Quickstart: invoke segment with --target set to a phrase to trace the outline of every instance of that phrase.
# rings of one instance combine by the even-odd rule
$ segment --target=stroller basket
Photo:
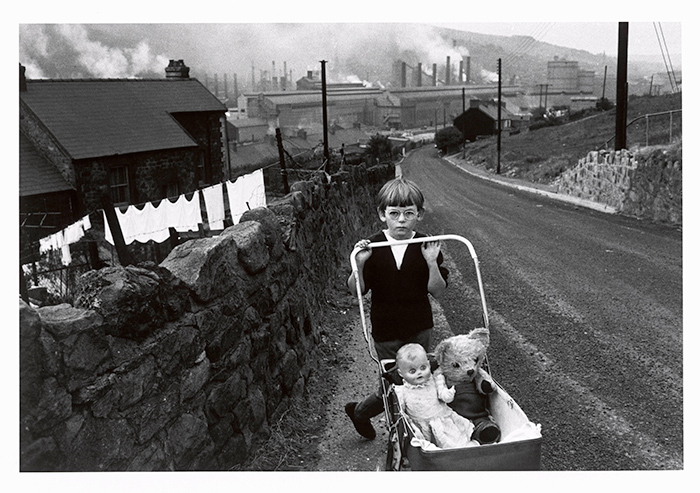
[[[540,470],[541,438],[538,428],[530,422],[524,412],[497,382],[495,391],[489,395],[489,409],[501,430],[503,439],[498,443],[465,448],[445,449],[424,449],[418,442],[409,420],[401,408],[393,384],[383,379],[382,384],[386,399],[390,423],[389,428],[395,431],[393,439],[398,441],[401,456],[407,457],[411,470],[420,471],[434,470],[451,471],[493,471]],[[509,439],[517,434],[524,429],[531,438],[511,441]],[[394,360],[381,360],[386,373],[394,364]],[[393,461],[387,460],[387,466]]]
[[[498,443],[451,449],[438,449],[417,438],[409,419],[400,407],[394,384],[388,379],[382,378],[383,398],[387,425],[389,429],[389,440],[386,466],[387,470],[400,470],[403,457],[407,458],[411,470],[492,471],[539,470],[542,438],[539,425],[532,423],[510,395],[497,382],[495,391],[489,395],[489,410],[501,430],[501,438]],[[457,235],[439,235],[399,241],[392,243],[386,242],[370,243],[369,248],[385,247],[394,244],[405,244],[447,240],[457,240],[467,246],[474,264],[481,304],[484,327],[489,329],[489,320],[478,260],[472,244],[466,239]],[[380,375],[386,375],[395,364],[394,360],[379,360],[374,352],[373,341],[365,319],[363,301],[358,282],[357,289],[361,320],[370,355],[377,364]],[[356,247],[351,254],[350,262],[357,281],[357,264],[354,256],[361,250]],[[490,372],[487,359],[484,369]]]

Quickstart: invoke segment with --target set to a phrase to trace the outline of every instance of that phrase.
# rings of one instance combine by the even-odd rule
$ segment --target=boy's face
[[[398,372],[405,382],[414,385],[419,385],[427,382],[431,374],[429,361],[425,355],[418,355],[418,356],[401,361],[398,366]]]
[[[408,207],[388,206],[385,210],[379,212],[380,220],[386,224],[391,237],[398,240],[409,239],[412,235],[418,221],[422,219],[422,215],[414,204]]]

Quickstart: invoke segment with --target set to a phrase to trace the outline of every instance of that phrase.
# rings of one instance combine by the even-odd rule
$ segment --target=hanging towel
[[[134,241],[145,243],[152,240],[160,244],[169,238],[169,227],[181,232],[198,230],[198,226],[202,221],[199,200],[199,192],[195,191],[191,200],[188,201],[184,195],[179,196],[176,202],[172,203],[169,199],[162,199],[156,207],[150,201],[140,209],[131,204],[123,214],[119,208],[114,208],[121,228],[125,243],[130,244]],[[105,240],[114,245],[112,234],[105,217]]]
[[[91,229],[91,225],[88,214],[86,216],[58,232],[39,240],[40,246],[39,252],[43,254],[51,250],[63,250],[64,246],[78,242],[84,235],[86,230]],[[70,259],[70,255],[69,253],[63,257]]]
[[[203,189],[202,191],[206,207],[209,226],[211,230],[218,230],[223,229],[224,225],[225,211],[223,196],[223,188],[222,184],[217,184]]]
[[[263,172],[259,169],[252,173],[237,178],[235,182],[226,181],[226,184],[232,219],[234,224],[238,223],[242,214],[246,211],[257,207],[266,206],[265,190]]]
[[[134,241],[145,243],[151,240],[159,243],[165,241],[169,236],[168,225],[164,222],[165,215],[160,212],[149,202],[140,209],[131,204],[123,214],[117,206],[115,212],[121,229],[125,244],[130,244]],[[105,216],[105,240],[114,245],[113,237]]]
[[[186,195],[181,195],[174,204],[167,199],[161,200],[161,206],[165,205],[166,224],[170,227],[174,227],[178,232],[197,231],[202,221],[202,217],[199,196],[199,191],[195,191],[192,196],[191,200],[187,200]]]

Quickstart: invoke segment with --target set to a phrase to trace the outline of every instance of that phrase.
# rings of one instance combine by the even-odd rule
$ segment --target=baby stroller
[[[532,423],[510,395],[496,381],[496,390],[489,395],[488,403],[489,411],[501,429],[502,439],[497,443],[464,448],[440,449],[420,440],[411,421],[401,408],[395,389],[395,384],[388,378],[382,378],[384,408],[389,435],[386,465],[386,470],[400,471],[406,458],[411,470],[478,471],[540,470],[541,443],[542,439],[539,425]],[[394,245],[449,240],[456,240],[467,246],[474,263],[479,292],[484,328],[490,327],[477,255],[471,243],[459,235],[439,235],[392,242],[373,242],[368,247],[373,248]],[[355,276],[363,331],[372,359],[377,363],[380,376],[389,374],[395,364],[395,360],[377,360],[371,334],[368,330],[362,297],[358,282],[356,256],[360,249],[356,247],[351,254],[350,262]],[[483,368],[491,374],[487,360]]]

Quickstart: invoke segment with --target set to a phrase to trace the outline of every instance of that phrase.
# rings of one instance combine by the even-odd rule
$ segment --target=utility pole
[[[501,170],[501,104],[501,100],[502,96],[501,91],[502,87],[501,76],[501,64],[502,62],[500,58],[498,60],[498,96],[497,119],[497,174],[500,174]]]
[[[324,170],[328,172],[330,162],[329,158],[328,137],[328,129],[327,106],[326,81],[326,69],[325,67],[326,63],[325,59],[320,61],[322,68],[322,94],[323,116],[323,128],[324,150],[324,155],[325,163]]]
[[[602,95],[601,100],[604,101],[605,99],[605,95],[607,76],[607,64],[604,69],[604,77],[603,84]]]
[[[626,148],[626,133],[627,111],[627,68],[628,46],[628,38],[629,22],[620,22],[618,26],[618,57],[616,93],[617,104],[616,117],[615,151]]]
[[[282,177],[283,181],[284,193],[288,194],[290,190],[289,189],[287,173],[285,162],[284,153],[284,149],[282,143],[281,131],[280,128],[276,128],[276,137],[278,149]]]

